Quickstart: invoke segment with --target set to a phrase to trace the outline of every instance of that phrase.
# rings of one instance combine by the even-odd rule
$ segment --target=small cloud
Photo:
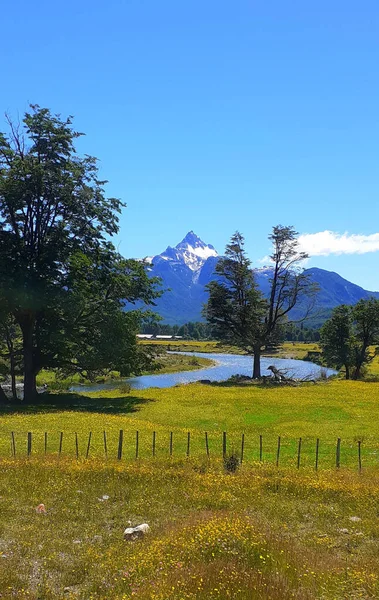
[[[342,234],[327,230],[312,234],[303,234],[298,237],[299,245],[301,251],[305,252],[311,256],[327,256],[331,254],[339,255],[344,254],[362,254],[379,251],[379,233],[368,235],[350,234],[346,232]]]

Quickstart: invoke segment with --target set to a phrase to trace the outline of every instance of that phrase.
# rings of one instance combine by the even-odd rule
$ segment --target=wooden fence
[[[53,447],[48,432],[44,432],[43,441],[43,454],[53,453],[61,457],[64,439],[73,437],[72,452],[76,459],[83,458],[87,459],[91,457],[92,430],[85,439],[85,452],[79,453],[79,436],[77,432],[64,434],[62,430],[59,434],[57,447]],[[224,430],[220,436],[219,450],[210,451],[209,433],[204,431],[204,443],[203,450],[207,459],[222,457],[224,461],[231,455],[235,455],[241,465],[245,460],[245,453],[246,435],[242,434],[237,449],[234,443],[233,448],[228,454],[228,435]],[[10,435],[10,453],[13,458],[24,456],[30,457],[34,454],[38,456],[38,452],[33,452],[33,432],[26,432],[25,444],[18,439],[17,445],[15,432],[13,430]],[[109,448],[107,432],[104,430],[102,434],[102,454],[105,459],[114,458],[120,461],[125,457],[125,441],[124,430],[119,431],[116,446],[117,450],[112,457]],[[278,436],[277,441],[268,454],[278,468],[281,463],[282,437]],[[320,462],[320,438],[316,438],[314,447],[312,463],[313,468],[318,471]],[[296,455],[292,457],[298,470],[302,464],[302,455],[303,441],[301,437],[297,441]],[[258,436],[257,443],[257,454],[261,463],[268,460],[265,455],[263,434]],[[337,469],[341,467],[341,437],[335,441],[335,457],[334,464]],[[140,432],[136,430],[132,449],[135,459],[140,458]],[[148,454],[153,457],[157,457],[157,432],[153,430]],[[356,465],[359,471],[362,472],[362,443],[360,439],[356,444]],[[174,456],[174,432],[170,432],[167,441],[167,449],[170,457]],[[191,432],[187,431],[185,443],[185,457],[191,457]],[[308,465],[310,458],[310,451],[306,454]],[[213,431],[211,435],[218,435]],[[131,449],[129,444],[127,449]]]

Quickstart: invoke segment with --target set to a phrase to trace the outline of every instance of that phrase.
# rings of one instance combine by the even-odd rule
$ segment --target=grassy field
[[[355,466],[357,458],[357,442],[361,440],[364,464],[375,464],[378,458],[379,446],[377,427],[379,420],[379,384],[338,380],[327,383],[302,385],[297,387],[232,386],[227,384],[202,385],[194,384],[165,389],[154,388],[138,391],[113,390],[84,395],[44,395],[38,407],[10,406],[1,412],[0,441],[0,456],[10,456],[10,432],[15,432],[17,454],[25,455],[27,431],[33,431],[33,452],[42,453],[44,444],[44,432],[48,432],[48,452],[58,451],[60,431],[64,432],[62,454],[72,456],[75,450],[74,435],[77,431],[81,456],[86,450],[88,435],[92,431],[90,456],[104,456],[103,431],[107,432],[110,456],[116,456],[119,430],[125,430],[125,455],[131,458],[135,453],[135,435],[139,430],[139,455],[146,458],[152,454],[152,433],[156,430],[156,452],[162,458],[169,456],[169,436],[173,431],[173,456],[182,457],[186,455],[187,431],[191,431],[191,454],[204,457],[205,451],[204,431],[208,432],[211,455],[220,457],[222,449],[222,432],[227,431],[228,451],[240,451],[241,435],[245,434],[245,456],[247,461],[259,459],[259,436],[263,435],[263,454],[265,460],[273,462],[276,455],[277,437],[281,436],[280,460],[285,465],[295,465],[298,439],[302,437],[302,463],[310,465],[314,460],[316,438],[320,438],[320,467],[331,467],[335,459],[336,439],[341,438],[341,460],[344,465]]]
[[[201,384],[128,392],[124,389],[86,395],[69,394],[43,395],[39,406],[1,406],[0,413],[0,599],[68,600],[150,600],[220,599],[255,600],[342,600],[379,598],[378,513],[379,478],[377,425],[379,417],[379,383],[335,381],[291,387],[268,387],[257,385]],[[241,437],[244,433],[244,461],[234,474],[225,471],[222,459],[222,432],[227,431],[227,456],[236,451],[241,457]],[[146,521],[152,530],[145,538],[132,542],[123,541],[123,531],[131,521],[132,526]],[[120,429],[124,431],[122,460],[116,460]],[[341,468],[335,468],[337,438],[341,438]],[[33,432],[31,457],[26,458],[27,431]],[[316,437],[320,439],[318,471],[314,471]],[[300,469],[297,465],[298,438],[302,437]],[[361,444],[362,471],[358,470],[358,440]],[[259,435],[263,441],[263,462],[259,461]],[[279,467],[276,466],[278,435],[281,439]],[[15,439],[16,457],[11,456],[11,432]],[[46,514],[38,514],[35,508],[42,502],[46,507]],[[209,459],[206,452],[204,431],[208,433]],[[190,457],[186,457],[189,431],[190,435]],[[107,435],[107,459],[104,447],[104,430]],[[155,431],[155,457],[151,450]],[[76,454],[75,433],[78,440],[78,460]],[[47,431],[47,454],[43,452]],[[138,430],[138,459],[135,451]]]
[[[220,353],[243,354],[240,348],[233,346],[225,345],[215,341],[173,341],[155,340],[153,341],[146,341],[140,342],[144,345],[165,349],[166,350],[177,351],[213,353]],[[279,358],[287,358],[302,359],[307,355],[308,351],[316,351],[320,349],[317,343],[289,342],[285,342],[279,352],[274,354],[265,353],[264,356],[275,356]]]
[[[194,461],[135,461],[128,464],[50,458],[42,460],[3,460],[0,464],[0,598],[5,599],[53,600],[57,599],[108,600],[116,599],[165,600],[204,599],[269,600],[335,600],[379,597],[379,574],[377,500],[379,489],[379,470],[370,470],[363,476],[344,469],[316,474],[308,470],[296,471],[257,465],[246,466],[235,474],[224,473],[219,464]],[[146,521],[152,530],[145,538],[132,542],[123,541],[123,531],[130,521],[133,525]],[[37,514],[36,507],[43,501],[47,514]]]

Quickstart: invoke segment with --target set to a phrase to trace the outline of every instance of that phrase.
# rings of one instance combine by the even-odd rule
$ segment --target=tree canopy
[[[344,366],[346,378],[359,379],[363,374],[364,367],[372,360],[373,354],[369,351],[371,346],[379,343],[379,300],[372,298],[360,300],[355,306],[342,305],[335,308],[331,318],[322,326],[320,342],[325,360],[329,364],[339,369]]]
[[[274,226],[269,238],[273,247],[271,258],[272,265],[268,298],[264,298],[256,285],[250,262],[245,253],[243,236],[238,232],[232,236],[230,244],[226,248],[225,256],[218,261],[215,274],[217,278],[209,284],[209,298],[205,311],[206,318],[219,338],[245,349],[248,353],[254,355],[253,378],[261,377],[260,360],[262,349],[270,345],[276,345],[283,334],[283,326],[288,319],[288,314],[300,301],[304,302],[307,297],[311,299],[315,290],[309,278],[301,269],[301,264],[308,256],[298,248],[297,233],[292,226]]]
[[[96,158],[86,155],[82,158],[76,153],[75,142],[81,134],[73,130],[71,117],[65,119],[33,104],[24,117],[22,126],[8,119],[8,134],[0,134],[0,295],[21,332],[25,399],[32,401],[36,393],[36,374],[44,367],[84,370],[89,374],[119,364],[123,372],[138,369],[135,334],[140,324],[141,311],[126,315],[122,310],[124,301],[134,302],[141,299],[147,304],[152,303],[157,294],[155,287],[156,281],[148,278],[143,264],[121,258],[109,239],[118,232],[118,216],[124,204],[118,198],[106,198],[104,190],[105,181],[99,179]]]

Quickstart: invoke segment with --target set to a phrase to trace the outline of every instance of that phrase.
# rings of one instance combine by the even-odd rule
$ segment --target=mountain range
[[[205,287],[214,277],[215,267],[220,256],[212,245],[205,243],[191,230],[176,247],[168,246],[165,251],[158,255],[145,258],[151,276],[159,276],[162,280],[162,286],[165,291],[157,301],[155,311],[163,317],[163,322],[170,324],[182,324],[186,322],[203,320],[201,313],[203,304],[207,301],[208,294]],[[329,317],[333,308],[340,304],[354,304],[361,299],[366,299],[373,296],[379,299],[379,292],[370,292],[346,280],[336,273],[314,267],[304,271],[319,288],[314,307],[308,321],[308,326],[318,326]],[[272,271],[269,266],[254,270],[257,283],[264,295],[268,293]],[[293,309],[292,318],[297,319],[302,316],[301,303],[300,307]]]

